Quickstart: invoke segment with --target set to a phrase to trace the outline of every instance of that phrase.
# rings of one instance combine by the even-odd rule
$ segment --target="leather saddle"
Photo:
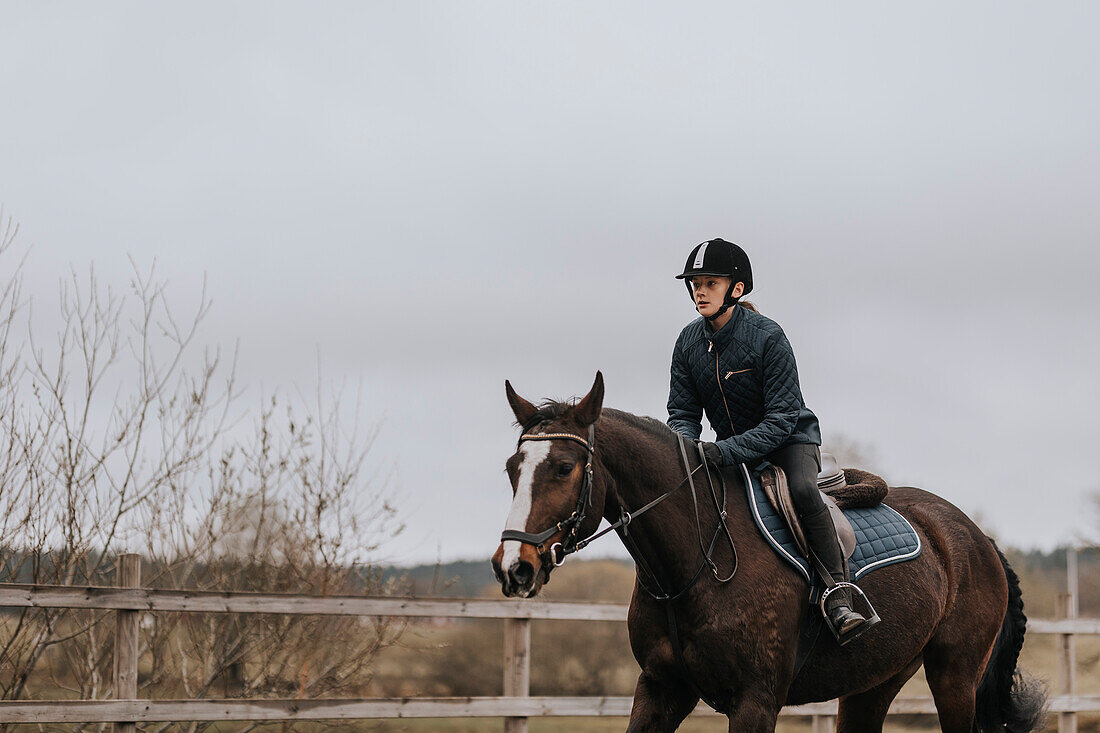
[[[823,500],[831,515],[845,559],[851,558],[857,543],[853,527],[838,505],[838,501],[847,508],[853,506],[869,506],[879,503],[886,494],[886,484],[882,479],[866,472],[840,469],[835,457],[828,453],[821,452],[821,471],[818,476],[817,482]],[[784,470],[778,466],[770,465],[761,472],[761,483],[768,499],[779,515],[783,517],[799,550],[805,558],[809,556],[807,540],[792,499]],[[857,483],[849,485],[845,473],[852,473]]]

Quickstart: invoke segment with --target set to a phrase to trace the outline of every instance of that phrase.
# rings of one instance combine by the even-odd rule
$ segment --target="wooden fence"
[[[193,721],[262,721],[409,718],[503,717],[505,733],[526,732],[528,718],[542,716],[628,716],[631,697],[530,697],[530,622],[540,619],[624,622],[627,608],[624,604],[548,602],[533,600],[453,599],[418,599],[387,597],[330,596],[147,589],[140,587],[140,563],[138,555],[122,555],[119,562],[118,587],[79,587],[0,584],[0,607],[42,607],[116,610],[118,632],[115,655],[116,700],[0,702],[0,723],[37,723],[112,722],[116,731],[134,732],[136,722]],[[210,613],[256,613],[408,617],[500,618],[504,620],[504,693],[502,697],[428,698],[137,700],[138,626],[140,614],[147,611]],[[1100,634],[1100,619],[1080,619],[1077,613],[1077,556],[1072,548],[1067,554],[1068,586],[1061,602],[1061,620],[1029,620],[1028,633],[1060,635],[1061,643],[1059,694],[1052,698],[1051,712],[1058,715],[1060,733],[1076,733],[1078,712],[1100,712],[1100,695],[1076,695],[1074,634]],[[811,716],[815,733],[832,730],[837,708],[835,701],[783,708],[782,716]],[[891,707],[891,714],[936,714],[931,698],[898,698]],[[715,715],[704,704],[694,714]]]

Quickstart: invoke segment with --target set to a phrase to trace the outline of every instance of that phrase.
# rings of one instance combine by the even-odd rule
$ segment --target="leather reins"
[[[710,567],[716,581],[724,583],[732,579],[737,569],[736,549],[733,538],[725,522],[727,515],[725,508],[728,494],[725,477],[718,471],[722,494],[719,500],[710,471],[705,471],[712,501],[719,518],[715,532],[708,546],[704,548],[697,494],[693,478],[694,474],[707,464],[701,446],[697,446],[700,464],[692,470],[686,451],[683,437],[677,434],[679,448],[686,475],[676,487],[665,492],[632,513],[620,506],[620,518],[609,526],[587,538],[577,540],[579,528],[586,518],[590,507],[593,476],[592,460],[594,452],[594,425],[589,427],[588,440],[571,433],[523,433],[517,443],[517,447],[526,441],[567,440],[581,444],[586,450],[586,460],[581,487],[574,510],[569,516],[537,534],[508,528],[502,532],[501,541],[513,540],[534,546],[544,560],[548,559],[554,566],[561,566],[568,555],[577,552],[611,531],[618,531],[625,544],[658,590],[654,592],[642,585],[655,600],[675,600],[687,592],[696,581],[706,567]],[[637,546],[630,537],[628,527],[632,521],[664,501],[685,484],[690,485],[700,551],[704,560],[686,587],[674,594],[663,590],[656,574],[652,572]],[[712,556],[719,537],[724,532],[734,557],[734,567],[728,577],[722,577]],[[569,530],[562,541],[545,546],[546,541],[563,530]]]

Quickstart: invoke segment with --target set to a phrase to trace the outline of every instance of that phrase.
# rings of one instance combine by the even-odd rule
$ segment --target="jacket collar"
[[[716,331],[712,330],[710,323],[704,318],[700,316],[703,337],[709,340],[714,341],[717,345],[722,346],[735,340],[734,333],[738,323],[742,316],[743,307],[735,306],[732,309],[732,315],[725,325]]]

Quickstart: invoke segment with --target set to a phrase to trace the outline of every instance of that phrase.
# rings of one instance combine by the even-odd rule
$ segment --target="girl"
[[[836,582],[848,582],[848,571],[830,514],[815,483],[820,467],[820,432],[817,417],[807,408],[801,395],[793,351],[780,326],[757,311],[751,303],[738,301],[752,291],[753,283],[749,258],[739,246],[718,238],[695,246],[689,256],[683,272],[675,277],[685,281],[700,318],[687,325],[677,339],[672,357],[668,425],[693,442],[701,436],[701,419],[704,411],[719,440],[701,445],[708,462],[721,467],[743,463],[753,468],[766,460],[784,469],[809,545]],[[851,590],[843,585],[826,597],[825,616],[843,644],[867,630],[873,623],[852,609]]]

